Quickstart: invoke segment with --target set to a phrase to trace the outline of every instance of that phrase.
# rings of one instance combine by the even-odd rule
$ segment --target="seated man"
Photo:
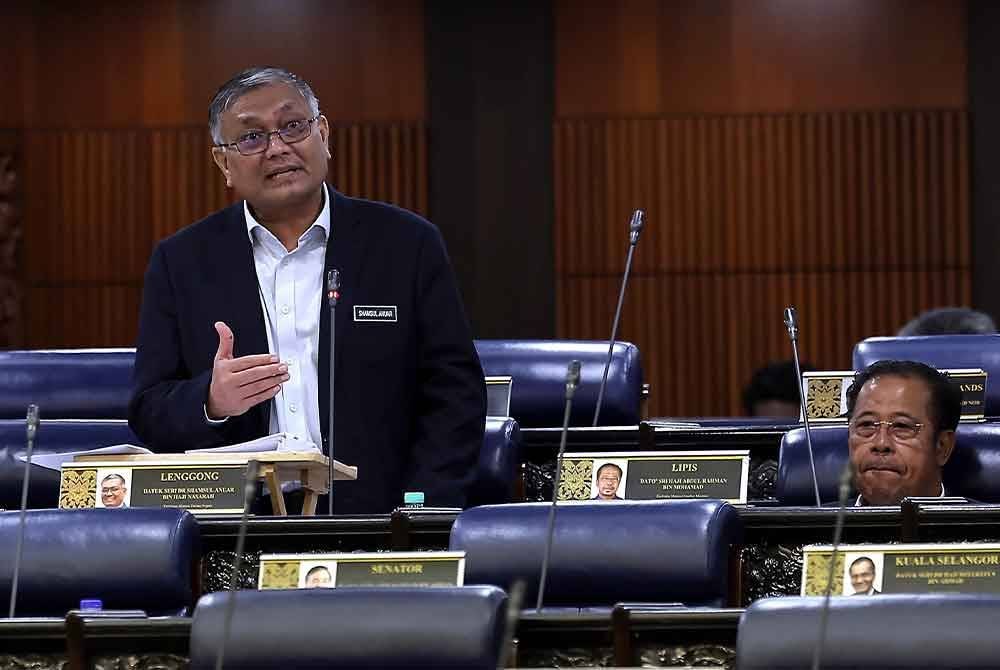
[[[918,336],[960,334],[993,334],[997,332],[993,319],[987,313],[963,307],[945,307],[925,311],[904,325],[898,332],[897,336]]]
[[[850,462],[855,485],[860,494],[854,505],[897,505],[907,496],[945,496],[941,471],[955,447],[955,433],[961,413],[961,392],[945,375],[922,363],[911,361],[879,361],[857,374],[847,393],[849,423],[848,438]]]
[[[772,362],[756,370],[742,394],[742,401],[746,415],[753,417],[765,417],[798,421],[800,413],[799,383],[793,360]],[[802,363],[801,368],[802,373],[815,370],[815,366],[808,363]]]

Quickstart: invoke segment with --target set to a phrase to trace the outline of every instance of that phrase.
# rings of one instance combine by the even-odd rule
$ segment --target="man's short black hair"
[[[307,579],[314,574],[316,574],[321,570],[326,572],[329,576],[330,572],[329,568],[323,565],[315,566],[308,571],[306,575],[306,579]]]
[[[752,416],[754,412],[754,407],[758,403],[770,400],[776,400],[798,405],[800,401],[797,376],[793,360],[773,362],[757,369],[753,374],[749,383],[744,389],[742,395],[743,406],[746,414]],[[801,363],[802,372],[817,370],[814,366],[808,363]]]
[[[930,411],[936,435],[943,430],[953,430],[957,428],[961,413],[961,390],[945,375],[932,367],[916,361],[902,360],[881,360],[872,364],[862,371],[857,373],[847,392],[848,418],[853,416],[855,405],[860,391],[867,382],[876,377],[883,376],[895,376],[921,379],[930,390]]]
[[[858,564],[862,562],[869,562],[872,566],[872,572],[875,573],[875,564],[873,560],[867,556],[863,556],[854,560],[849,567],[849,572]]]
[[[618,476],[619,480],[622,478],[623,474],[622,468],[614,463],[609,462],[605,463],[598,468],[595,476],[598,477],[600,476],[600,471],[607,467],[612,467],[618,471]]]
[[[987,313],[963,307],[944,307],[925,311],[904,325],[896,335],[901,336],[911,336],[957,334],[996,334],[997,330],[993,320]]]

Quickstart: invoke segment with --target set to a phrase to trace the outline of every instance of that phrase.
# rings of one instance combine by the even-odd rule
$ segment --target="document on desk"
[[[186,454],[217,453],[248,453],[273,451],[278,452],[319,452],[320,450],[311,440],[307,440],[297,435],[285,432],[280,432],[238,444],[191,450],[185,450]]]
[[[119,444],[94,449],[73,451],[57,453],[33,453],[31,464],[57,471],[61,470],[63,464],[72,461],[78,456],[90,456],[140,454],[154,454],[148,448],[129,444]],[[27,460],[26,452],[21,452],[15,456],[22,462]]]

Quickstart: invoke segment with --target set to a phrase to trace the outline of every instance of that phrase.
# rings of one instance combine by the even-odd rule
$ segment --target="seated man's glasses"
[[[900,419],[889,421],[883,421],[867,419],[851,422],[850,427],[851,432],[861,438],[869,439],[875,436],[883,425],[887,428],[890,436],[899,440],[909,440],[915,438],[924,424]]]
[[[280,128],[273,131],[251,131],[240,136],[235,142],[215,145],[221,148],[235,147],[240,154],[245,156],[264,152],[270,144],[271,137],[277,133],[286,144],[293,144],[301,141],[310,136],[312,126],[319,116],[308,119],[303,119],[290,121]]]

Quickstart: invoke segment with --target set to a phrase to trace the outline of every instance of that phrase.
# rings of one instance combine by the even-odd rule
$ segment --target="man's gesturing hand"
[[[219,346],[215,357],[206,410],[210,419],[217,419],[241,415],[260,402],[271,399],[279,392],[281,384],[289,379],[286,365],[279,362],[277,357],[269,354],[252,355],[233,358],[234,334],[224,322],[215,322],[215,328],[219,336]]]

